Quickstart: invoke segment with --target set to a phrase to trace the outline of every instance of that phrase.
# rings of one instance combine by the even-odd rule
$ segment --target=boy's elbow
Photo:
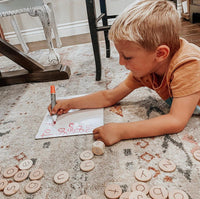
[[[175,133],[177,133],[183,131],[186,126],[188,121],[180,120],[182,119],[173,118],[173,122],[171,123],[172,125],[172,129],[173,127],[172,131]]]
[[[116,100],[114,99],[110,90],[104,90],[103,92],[102,90],[103,97],[104,95],[105,102],[104,107],[108,107],[111,106],[116,103]]]
[[[174,129],[174,133],[178,133],[184,130],[184,129],[186,125],[184,124],[185,125],[181,124],[177,124]]]

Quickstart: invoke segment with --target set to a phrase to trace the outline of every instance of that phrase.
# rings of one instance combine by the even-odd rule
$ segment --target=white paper
[[[47,112],[43,120],[35,139],[40,139],[47,138],[64,136],[81,135],[88,134],[92,134],[93,129],[103,125],[103,108],[99,108],[101,109],[94,109],[74,110],[70,110],[67,114],[59,115],[57,119],[56,124],[53,124],[53,120],[48,111]],[[73,97],[77,97],[75,96],[70,96]]]

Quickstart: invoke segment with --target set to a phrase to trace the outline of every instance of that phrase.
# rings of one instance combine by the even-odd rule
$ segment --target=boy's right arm
[[[119,101],[125,97],[135,89],[133,88],[129,88],[127,85],[127,80],[125,80],[122,82],[116,87],[112,89],[100,91],[84,96],[79,97],[70,99],[58,100],[52,111],[51,109],[51,105],[49,105],[48,109],[51,114],[56,114],[60,115],[66,113],[71,109],[82,109],[97,108],[101,108],[111,106]]]

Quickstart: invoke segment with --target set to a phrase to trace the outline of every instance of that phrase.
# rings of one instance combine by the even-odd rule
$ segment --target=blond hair
[[[180,27],[180,19],[175,7],[173,3],[165,0],[142,0],[142,1],[134,3],[127,7],[116,19],[112,26],[109,32],[109,39],[115,42],[122,40],[132,41],[138,44],[147,50],[152,51],[156,50],[157,47],[161,45],[167,45],[170,49],[170,54],[173,55],[180,47],[179,35]]]

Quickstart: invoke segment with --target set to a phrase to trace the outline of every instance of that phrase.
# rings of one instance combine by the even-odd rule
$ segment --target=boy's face
[[[132,71],[135,77],[140,78],[154,72],[156,73],[157,70],[159,70],[158,63],[157,65],[156,58],[156,53],[154,52],[146,51],[146,50],[135,43],[130,41],[120,41],[114,43],[117,50],[119,54],[119,63],[120,65],[124,65],[128,70]]]

